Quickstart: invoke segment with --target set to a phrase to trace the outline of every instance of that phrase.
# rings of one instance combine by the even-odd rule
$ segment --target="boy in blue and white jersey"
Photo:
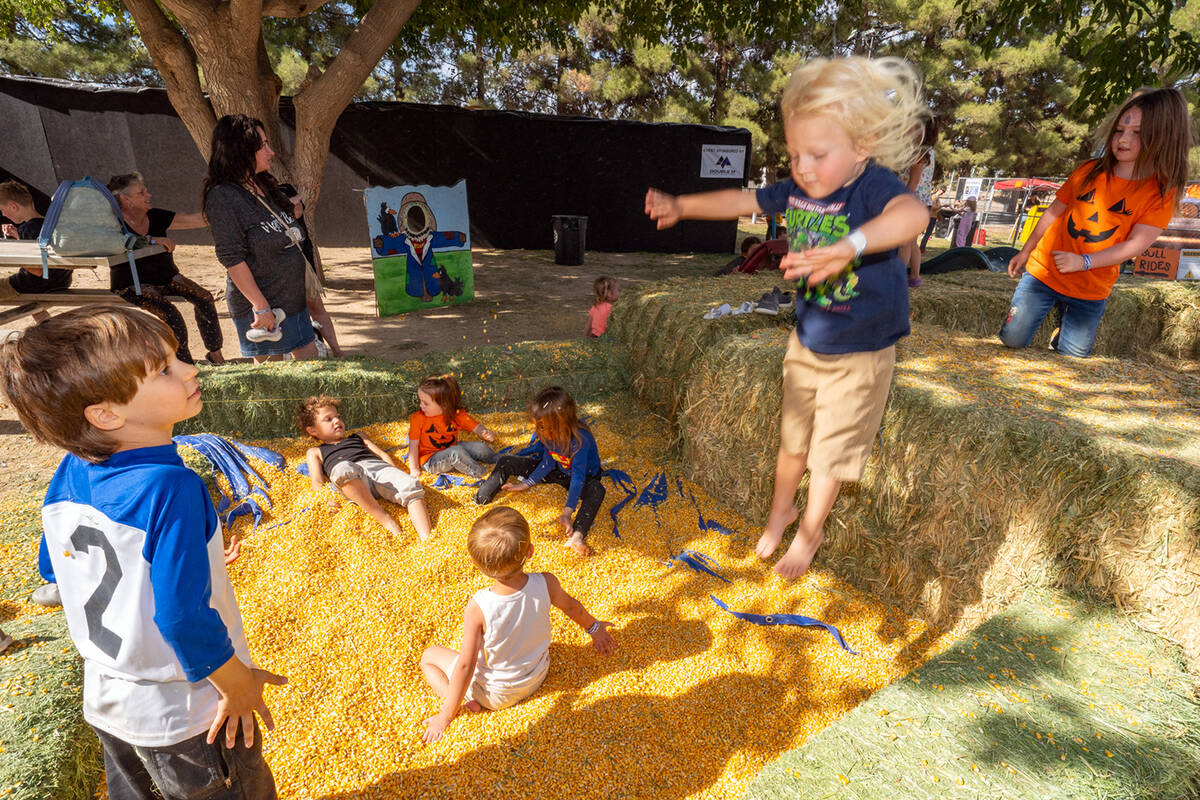
[[[196,368],[177,359],[175,338],[165,323],[128,305],[73,310],[42,322],[0,346],[0,383],[24,425],[38,439],[67,449],[44,498],[39,570],[46,580],[58,583],[71,637],[84,660],[83,712],[103,744],[109,800],[164,798],[275,798],[274,780],[263,758],[255,711],[273,727],[262,693],[264,683],[283,684],[285,679],[253,666],[238,607],[225,567],[237,554],[236,541],[226,552],[212,501],[202,480],[183,464],[172,441],[173,425],[198,414],[202,406]]]

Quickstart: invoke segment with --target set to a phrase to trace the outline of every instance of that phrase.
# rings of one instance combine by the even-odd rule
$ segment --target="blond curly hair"
[[[781,104],[782,119],[785,125],[795,116],[827,116],[839,122],[857,146],[865,149],[876,162],[898,172],[915,163],[922,153],[921,135],[931,112],[923,99],[922,80],[914,67],[903,59],[891,57],[874,59],[854,56],[834,59],[816,58],[800,66],[792,75],[783,93]]]

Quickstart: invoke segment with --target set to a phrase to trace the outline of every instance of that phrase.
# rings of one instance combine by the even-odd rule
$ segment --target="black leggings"
[[[928,223],[927,227],[919,246],[920,250],[924,251],[928,242],[934,231],[938,218],[931,216]]]
[[[478,489],[475,501],[480,504],[490,503],[503,484],[515,477],[522,478],[531,474],[540,463],[540,459],[531,457],[503,456],[498,461],[492,473]],[[602,483],[600,473],[587,477],[583,486],[573,523],[573,528],[586,538],[607,492]],[[570,483],[570,475],[557,466],[543,478],[544,482],[559,485],[569,489]]]
[[[182,315],[166,297],[171,295],[181,296],[192,304],[196,323],[207,352],[219,352],[223,345],[223,337],[212,293],[177,272],[167,285],[142,285],[142,294],[138,296],[132,286],[117,290],[116,294],[126,301],[152,313],[161,319],[170,327],[178,342],[177,358],[187,363],[194,363],[188,345],[188,333]]]

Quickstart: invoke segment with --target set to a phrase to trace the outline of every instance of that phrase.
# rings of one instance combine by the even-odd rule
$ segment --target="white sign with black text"
[[[746,150],[745,146],[721,145],[702,144],[700,178],[728,178],[739,179],[743,178]]]

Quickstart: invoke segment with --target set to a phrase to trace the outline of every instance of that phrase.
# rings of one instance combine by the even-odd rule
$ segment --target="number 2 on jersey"
[[[70,542],[77,551],[86,551],[92,547],[97,547],[103,552],[106,568],[99,585],[86,602],[84,608],[88,631],[89,640],[111,658],[115,658],[120,649],[122,642],[121,637],[103,625],[102,617],[112,599],[115,589],[123,574],[118,561],[116,552],[102,531],[89,526],[80,526],[72,533]]]

